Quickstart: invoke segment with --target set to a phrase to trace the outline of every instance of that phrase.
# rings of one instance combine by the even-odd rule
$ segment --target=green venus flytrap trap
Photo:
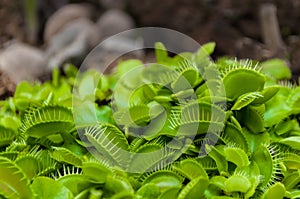
[[[157,62],[146,66],[139,60],[128,60],[120,62],[113,73],[104,75],[96,71],[81,72],[79,80],[76,75],[78,69],[68,64],[64,69],[64,76],[54,69],[52,80],[42,84],[23,82],[18,85],[14,96],[0,102],[0,198],[32,198],[63,199],[70,198],[81,199],[90,198],[137,199],[196,199],[201,198],[216,199],[239,198],[276,199],[300,197],[300,85],[290,83],[291,73],[283,61],[276,59],[260,63],[249,60],[236,60],[225,57],[213,62],[207,57],[214,51],[215,43],[204,44],[196,53],[185,52],[170,58],[163,44],[156,43],[156,54]],[[84,121],[78,126],[74,119],[75,114]],[[91,94],[89,90],[91,82],[96,85]],[[96,117],[96,121],[90,116],[89,109]],[[78,93],[82,97],[74,96],[73,89]],[[81,107],[74,112],[73,106]]]

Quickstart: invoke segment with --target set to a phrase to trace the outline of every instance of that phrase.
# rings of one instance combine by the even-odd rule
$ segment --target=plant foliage
[[[80,79],[76,77],[77,69],[70,65],[65,68],[65,75],[60,75],[57,70],[53,71],[53,80],[43,84],[23,82],[18,85],[14,96],[0,102],[0,198],[63,198],[115,198],[156,199],[173,198],[186,199],[207,198],[211,199],[226,198],[262,198],[275,199],[300,197],[300,85],[289,83],[290,72],[282,60],[273,60],[260,64],[253,61],[223,58],[213,62],[207,57],[214,51],[214,43],[207,44],[194,53],[183,53],[170,58],[163,44],[157,42],[156,49],[157,62],[146,67],[138,60],[121,61],[114,72],[104,76],[95,71],[81,72]]]

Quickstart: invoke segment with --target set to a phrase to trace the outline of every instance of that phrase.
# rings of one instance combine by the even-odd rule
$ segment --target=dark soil
[[[8,97],[12,96],[15,90],[16,86],[13,82],[14,81],[11,81],[7,74],[6,74],[1,71],[0,72],[0,100],[3,100],[7,98]]]
[[[160,26],[174,29],[190,35],[201,43],[211,41],[215,41],[217,44],[216,56],[228,55],[240,58],[251,58],[260,60],[270,58],[259,51],[262,47],[263,42],[261,26],[259,16],[259,10],[261,6],[266,3],[273,3],[277,8],[277,14],[281,35],[288,46],[291,36],[300,35],[300,1],[296,0],[242,0],[191,0],[187,1],[183,0],[144,0],[142,4],[140,0],[128,0],[128,11],[136,20],[139,26]]]
[[[3,47],[4,43],[13,39],[21,40],[21,41],[25,40],[26,33],[25,30],[23,9],[22,5],[22,1],[2,0],[0,2],[0,48]]]

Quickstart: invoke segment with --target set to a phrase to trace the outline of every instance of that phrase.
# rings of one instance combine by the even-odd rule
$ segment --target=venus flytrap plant
[[[156,43],[156,63],[145,66],[138,60],[121,61],[113,74],[101,75],[96,71],[83,72],[76,85],[76,69],[69,65],[65,70],[65,76],[61,76],[58,71],[54,71],[52,81],[42,84],[22,83],[18,86],[14,97],[1,102],[0,117],[0,198],[109,198],[178,198],[183,199],[206,198],[212,199],[225,198],[299,198],[300,168],[299,86],[279,82],[290,77],[290,73],[282,61],[275,60],[259,64],[249,61],[240,61],[224,58],[214,63],[207,56],[213,52],[215,44],[211,43],[205,45],[195,53],[182,53],[171,58],[162,43]],[[80,105],[79,109],[73,110],[76,105]],[[74,120],[73,115],[80,115]],[[72,95],[72,87],[76,95]]]
[[[4,157],[0,157],[1,179],[1,189],[0,193],[3,197],[10,198],[31,198],[33,195],[32,191],[29,186],[30,182],[26,175],[16,164],[16,163]]]
[[[1,131],[0,138],[0,147],[4,147],[8,145],[13,142],[14,139],[15,141],[16,136],[16,132],[14,130],[0,126],[0,133]]]

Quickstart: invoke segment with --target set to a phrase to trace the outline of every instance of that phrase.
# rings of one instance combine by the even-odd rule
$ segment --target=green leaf
[[[124,191],[117,193],[112,196],[111,199],[125,199],[123,198],[130,199],[135,199],[134,194],[130,191]]]
[[[94,155],[99,156],[99,154],[102,154],[106,158],[114,165],[119,166],[122,168],[127,167],[127,166],[129,159],[129,145],[127,140],[125,136],[116,126],[106,123],[101,124],[89,127],[85,129],[85,135],[90,143],[98,150],[94,154]]]
[[[216,43],[214,42],[211,42],[207,43],[203,45],[202,45],[200,49],[202,50],[200,51],[204,51],[209,55],[213,53],[215,49],[216,45]]]
[[[54,199],[69,199],[73,198],[73,196],[70,190],[64,186],[59,182],[47,177],[38,177],[36,178],[35,178],[31,186],[31,187],[33,191],[37,196],[41,198]]]
[[[92,100],[96,97],[94,95],[95,89],[98,85],[101,80],[101,76],[100,75],[97,71],[91,70],[81,74],[77,77],[76,86],[75,84],[74,92],[77,97],[82,100]]]
[[[81,166],[82,170],[82,175],[93,181],[91,182],[98,183],[105,183],[107,179],[107,176],[113,175],[113,173],[111,169],[107,166],[104,165],[100,163],[94,162],[83,162],[83,165]]]
[[[114,176],[107,176],[107,180],[104,186],[104,194],[113,195],[122,192],[129,192],[133,193],[133,189],[131,185],[128,181],[128,180],[122,177]]]
[[[282,158],[282,161],[288,169],[295,170],[299,170],[300,168],[300,154],[289,152],[290,153],[285,153]]]
[[[250,147],[247,139],[242,130],[243,129],[241,129],[232,123],[226,122],[225,128],[221,135],[222,140],[224,141],[226,145],[228,145],[232,144],[239,147],[245,151],[246,152],[248,152]]]
[[[129,101],[130,99],[130,104],[131,106],[136,105],[142,105],[147,104],[153,100],[153,99],[156,95],[157,89],[155,85],[149,84],[143,84],[143,85],[133,90],[132,94],[130,96]]]
[[[286,79],[290,79],[292,75],[288,65],[287,64],[284,60],[278,59],[271,59],[260,63],[260,65],[262,68],[261,72],[265,74],[270,75],[277,79],[278,80]]]
[[[158,186],[156,184],[152,183],[148,183],[142,186],[137,190],[136,195],[138,198],[153,199],[159,198],[158,197],[160,194],[160,190]]]
[[[292,137],[288,137],[280,140],[279,142],[283,144],[287,145],[294,149],[299,150],[300,150],[300,136],[290,136]]]
[[[43,106],[39,108],[35,108],[28,110],[24,117],[23,124],[21,128],[22,132],[28,135],[36,138],[40,138],[46,136],[60,132],[67,132],[71,130],[74,126],[73,117],[72,112],[68,108],[60,106],[54,105],[46,105],[48,106]]]
[[[165,166],[166,166],[171,162],[178,158],[176,153],[172,150],[167,148],[166,146],[162,146],[162,144],[154,143],[148,143],[140,147],[135,151],[137,152],[133,154],[128,168],[132,171],[135,172],[141,173],[150,172],[154,170],[161,169]]]
[[[235,68],[224,74],[223,81],[224,87],[226,92],[226,96],[231,99],[237,99],[240,95],[251,92],[260,91],[263,89],[265,81],[265,77],[257,71],[245,68]]]
[[[184,61],[179,63],[179,66],[175,69],[178,71],[178,75],[176,79],[175,78],[171,85],[173,92],[185,91],[184,90],[193,88],[199,80],[199,73],[194,63],[184,60]]]
[[[287,174],[284,178],[282,182],[287,190],[297,189],[297,186],[300,182],[300,170],[296,170],[298,171],[294,171]]]
[[[165,65],[166,64],[155,64],[155,63],[143,68],[143,69],[141,73],[142,79],[144,83],[149,84],[155,84],[160,86],[161,87],[166,86],[164,87],[170,88],[170,83],[174,81],[179,75],[179,73],[174,69]]]
[[[131,127],[146,126],[150,121],[150,108],[146,105],[139,105],[135,106],[131,106],[128,110],[122,110],[115,113],[114,116],[115,119],[117,124],[121,125],[125,125],[127,127]]]
[[[117,73],[120,77],[123,75],[124,75],[129,72],[129,71],[137,68],[143,66],[143,64],[140,60],[134,59],[129,59],[131,60],[127,60],[119,62],[117,66],[116,65]]]
[[[180,188],[176,188],[176,187],[174,188],[170,188],[164,191],[158,198],[159,199],[165,199],[176,198],[178,195],[180,191]]]
[[[157,63],[163,63],[167,62],[169,57],[168,58],[168,53],[164,45],[160,42],[156,42],[155,45],[155,54]]]
[[[29,183],[30,183],[28,179],[20,167],[19,167],[12,161],[4,157],[0,157],[0,187],[1,187],[0,191],[0,195],[3,195],[4,197],[11,198],[24,198],[24,199],[33,197],[31,190],[29,187]]]
[[[17,132],[19,128],[20,128],[22,124],[19,117],[18,116],[10,115],[7,115],[3,116],[1,120],[1,124],[6,128],[14,130],[16,132]]]
[[[79,194],[83,191],[87,189],[92,186],[93,186],[93,183],[85,176],[81,174],[73,173],[75,174],[67,174],[58,178],[57,181],[70,190],[74,196],[78,195]]]
[[[246,107],[241,113],[239,113],[241,117],[241,123],[247,127],[252,133],[260,133],[264,131],[264,119],[263,115],[264,111],[264,105],[262,105],[258,107],[250,106]]]
[[[296,130],[296,131],[300,129],[299,124],[297,120],[293,119],[293,120],[282,121],[276,125],[275,124],[274,130],[277,135],[283,135],[288,133],[294,130]]]
[[[103,106],[97,107],[95,108],[97,120],[100,122],[104,123],[104,122],[108,123],[112,123],[114,122],[113,120],[113,116],[112,109],[111,107],[106,105],[101,105]]]
[[[248,166],[242,167],[237,167],[234,172],[243,176],[243,175],[247,177],[251,183],[251,187],[250,188],[245,194],[245,198],[249,198],[253,196],[253,195],[258,191],[256,190],[259,185],[261,176],[259,168],[255,161],[252,161]]]
[[[11,129],[6,128],[2,126],[0,126],[0,147],[6,146],[12,143],[13,141],[16,137],[16,132]]]
[[[238,98],[235,103],[231,109],[232,110],[239,110],[244,107],[248,105],[257,99],[261,98],[264,96],[258,92],[249,92],[251,93],[246,93],[238,97]]]
[[[296,190],[286,191],[286,192],[285,196],[289,198],[294,198],[292,199],[296,198],[299,198],[300,196],[300,190],[298,189],[294,189]]]
[[[265,127],[270,127],[280,122],[286,118],[291,114],[293,110],[292,109],[291,104],[288,103],[288,97],[292,91],[291,89],[287,87],[281,86],[279,90],[275,96],[268,101],[266,103],[266,111],[264,115],[265,125]]]
[[[51,155],[53,159],[57,160],[57,161],[69,164],[76,166],[81,166],[82,164],[82,160],[74,153],[66,148],[62,147],[52,147],[53,149],[53,151]]]
[[[276,182],[276,183],[269,187],[264,193],[262,197],[264,199],[283,199],[285,195],[286,189],[285,191],[285,186],[281,183],[280,182]]]
[[[162,171],[157,171],[152,174],[151,174],[143,181],[143,185],[150,183],[154,184],[162,191],[172,188],[181,187],[182,184],[184,179],[180,176],[174,172],[161,170]]]
[[[247,142],[248,142],[249,150],[251,154],[257,151],[258,150],[262,150],[260,149],[261,145],[265,145],[270,144],[271,140],[270,135],[268,132],[261,133],[259,134],[255,134],[251,132],[246,128],[243,128],[242,132],[246,138]]]
[[[232,175],[225,181],[225,185],[226,191],[231,192],[238,192],[245,193],[249,190],[251,186],[251,182],[245,177],[244,176]]]
[[[26,175],[28,179],[32,179],[38,175],[40,171],[41,164],[39,159],[33,155],[30,154],[26,154],[18,157],[15,162],[22,170]]]
[[[244,150],[240,149],[242,148],[230,147],[225,147],[224,149],[224,153],[226,160],[233,163],[239,167],[248,166],[250,163],[247,155]]]
[[[191,102],[182,107],[177,110],[175,109],[172,113],[170,120],[171,128],[178,131],[178,135],[193,136],[197,133],[198,134],[203,134],[209,132],[215,133],[220,132],[223,128],[224,124],[225,112],[216,105],[202,102],[195,101],[197,102]]]
[[[268,184],[272,183],[275,177],[275,175],[277,171],[278,166],[276,160],[272,155],[269,150],[266,146],[261,145],[253,154],[253,159],[259,167],[260,172],[261,176],[262,174],[261,183],[263,187],[268,185]],[[272,152],[275,153],[277,152]]]
[[[179,162],[181,163],[178,166],[178,168],[174,168],[177,170],[190,180],[200,177],[207,178],[208,180],[208,176],[206,172],[203,168],[202,165],[195,160],[191,159],[186,159]]]
[[[210,146],[206,144],[205,147],[206,152],[207,152],[209,157],[210,157],[215,161],[218,168],[220,174],[227,173],[228,169],[228,164],[224,155],[221,151],[214,146]]]
[[[217,190],[219,189],[225,191],[225,183],[227,180],[227,178],[223,176],[215,175],[210,179],[210,185],[213,185],[212,188],[213,186],[213,189]],[[209,188],[210,190],[210,187]]]
[[[292,90],[289,96],[288,95],[288,100],[287,102],[292,109],[292,113],[296,115],[300,114],[300,105],[299,107],[300,101],[300,86],[297,87],[293,89]]]
[[[265,103],[269,100],[274,96],[276,95],[279,90],[279,87],[277,86],[271,86],[269,87],[268,87],[261,91],[260,94],[263,96],[259,98],[257,98],[250,104],[258,105],[256,104],[261,104]]]
[[[195,61],[200,69],[210,64],[209,55],[211,55],[213,53],[216,44],[214,42],[210,42],[210,43],[205,44],[201,47],[199,49],[195,54]]]
[[[178,196],[178,199],[193,199],[197,198],[202,197],[203,194],[209,183],[208,179],[200,177],[199,177],[190,181],[181,191]]]

